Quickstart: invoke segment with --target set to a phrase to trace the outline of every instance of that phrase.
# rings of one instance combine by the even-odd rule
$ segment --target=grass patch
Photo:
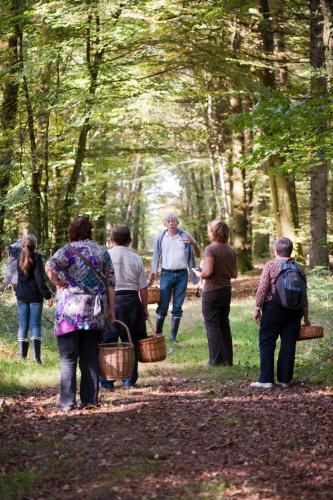
[[[232,301],[230,317],[234,349],[234,367],[229,367],[206,369],[208,357],[207,341],[204,328],[200,301],[186,301],[184,309],[184,313],[179,332],[179,345],[170,344],[167,340],[168,355],[165,362],[154,364],[140,365],[140,376],[139,383],[158,383],[158,376],[181,375],[187,377],[203,377],[209,385],[215,381],[234,382],[246,379],[253,379],[257,377],[259,368],[258,328],[252,319],[253,299]],[[17,359],[17,313],[14,295],[7,292],[0,295],[0,393],[7,394],[22,393],[40,388],[59,387],[59,358],[52,325],[53,311],[45,308],[43,312],[42,358],[44,363],[41,367],[32,361],[30,351],[28,361],[22,362]],[[316,383],[331,384],[333,379],[332,348],[332,336],[333,313],[331,305],[333,301],[333,277],[327,273],[311,271],[309,278],[310,319],[312,323],[324,326],[325,335],[324,339],[307,341],[297,343],[297,351],[295,367],[295,378],[308,383]],[[165,335],[168,339],[170,331],[169,318],[165,325]],[[150,305],[150,314],[153,319],[155,307]]]
[[[42,479],[37,472],[33,471],[23,471],[25,472],[20,472],[8,474],[3,474],[0,478],[0,498],[8,500],[18,500],[29,497],[29,495],[33,493],[36,483]]]

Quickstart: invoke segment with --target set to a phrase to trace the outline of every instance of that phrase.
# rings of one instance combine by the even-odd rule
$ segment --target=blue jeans
[[[171,314],[175,317],[182,318],[182,306],[184,302],[188,280],[188,273],[187,269],[176,271],[167,271],[162,269],[160,281],[160,301],[156,311],[156,316],[159,318],[163,318],[167,316],[171,295],[173,296],[173,302]]]
[[[27,340],[28,336],[28,330],[30,329],[31,338],[36,338],[40,339],[41,335],[41,317],[42,313],[43,303],[28,303],[17,300],[19,326],[18,331],[18,340]]]

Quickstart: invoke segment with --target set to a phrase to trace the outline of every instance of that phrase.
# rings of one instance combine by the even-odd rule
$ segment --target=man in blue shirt
[[[156,333],[162,333],[164,321],[168,310],[172,294],[173,302],[171,314],[171,333],[170,340],[175,342],[182,314],[182,307],[185,297],[189,272],[193,282],[197,283],[199,280],[192,270],[195,265],[195,257],[200,257],[200,249],[197,243],[191,235],[178,227],[179,223],[177,216],[171,212],[166,215],[163,221],[166,228],[155,240],[153,257],[151,271],[147,281],[150,286],[154,278],[160,264],[161,266],[160,291],[161,294],[160,299],[156,312]]]

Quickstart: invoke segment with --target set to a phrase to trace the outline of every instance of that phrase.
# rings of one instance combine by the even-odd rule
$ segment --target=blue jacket
[[[162,242],[163,238],[167,232],[165,229],[155,240],[154,245],[154,250],[152,262],[151,267],[151,272],[155,274],[157,272],[159,265],[161,261],[162,251]],[[185,251],[189,273],[192,281],[196,285],[200,280],[194,273],[192,270],[193,267],[195,267],[195,259],[193,249],[191,245],[185,243]],[[179,227],[176,232],[182,237],[187,233]]]

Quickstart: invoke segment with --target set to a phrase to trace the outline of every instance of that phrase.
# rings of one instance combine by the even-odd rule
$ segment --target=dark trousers
[[[137,382],[138,374],[137,340],[147,338],[146,323],[143,306],[138,296],[138,292],[127,290],[119,290],[121,291],[116,291],[114,309],[116,319],[121,321],[126,324],[130,332],[134,346],[135,361],[133,370],[130,378],[123,380],[123,385],[128,386],[133,386]],[[128,342],[126,331],[120,324],[114,323],[116,324],[110,326],[103,335],[103,342],[118,342],[119,337],[122,342]]]
[[[229,319],[231,296],[231,288],[227,287],[214,291],[202,292],[202,310],[208,342],[209,354],[209,365],[232,365],[233,361],[233,355],[232,340]]]
[[[296,345],[296,341],[299,334],[301,321],[303,314],[303,310],[289,310],[271,301],[264,302],[259,334],[260,362],[260,382],[269,382],[274,383],[274,354],[277,340],[280,334],[281,341],[281,345],[278,358],[277,369],[277,381],[284,383],[288,383],[292,380],[293,374]]]
[[[99,373],[98,358],[98,346],[100,338],[100,332],[93,330],[79,330],[77,331],[62,335],[57,337],[58,347],[60,355],[60,372],[61,378],[60,397],[59,404],[64,407],[76,405],[76,373],[77,363],[78,359],[81,373],[80,388],[80,398],[82,404],[97,404],[98,398],[99,382],[98,371]]]

